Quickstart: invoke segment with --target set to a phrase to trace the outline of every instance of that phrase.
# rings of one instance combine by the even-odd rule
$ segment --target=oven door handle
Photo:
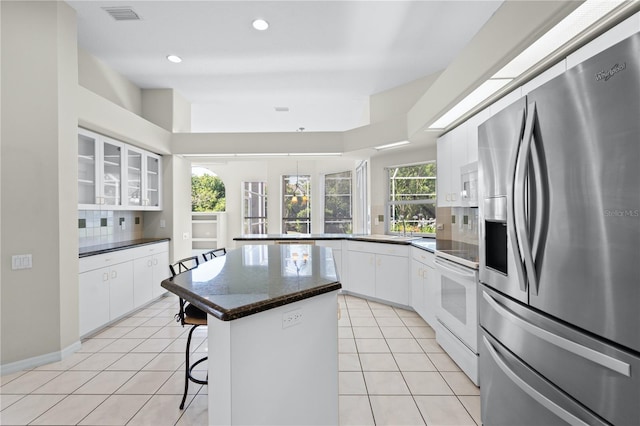
[[[471,272],[471,273],[463,271],[453,267],[446,264],[437,257],[434,261],[436,266],[444,271],[451,273],[466,279],[471,279],[475,280],[475,272]]]
[[[548,410],[563,420],[572,425],[588,426],[588,424],[571,414],[549,399],[530,385],[513,371],[509,367],[501,358],[497,351],[484,335],[482,341],[489,355],[504,374],[516,385],[524,392]]]

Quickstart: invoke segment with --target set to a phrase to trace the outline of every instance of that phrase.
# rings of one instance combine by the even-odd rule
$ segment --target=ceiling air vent
[[[117,21],[125,21],[140,20],[140,17],[131,7],[124,6],[120,7],[102,7],[106,12]]]

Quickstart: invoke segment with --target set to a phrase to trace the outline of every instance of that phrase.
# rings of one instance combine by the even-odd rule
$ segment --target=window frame
[[[428,237],[435,237],[437,226],[436,218],[437,200],[437,165],[435,160],[426,162],[406,165],[385,167],[387,188],[387,195],[385,205],[385,233],[395,235],[414,235]],[[434,164],[433,176],[419,178],[432,180],[434,192],[426,194],[407,194],[417,196],[429,196],[428,198],[405,200],[395,200],[393,199],[396,194],[392,194],[392,183],[393,179],[398,179],[390,176],[392,170],[396,170],[396,174],[398,169],[425,165]],[[417,205],[428,205],[433,212],[433,218],[427,219],[422,226],[429,226],[434,232],[416,232],[412,230],[408,231],[393,230],[393,226],[399,221],[394,218],[395,207],[400,206],[415,206]],[[410,228],[414,221],[416,226],[420,226],[422,219],[414,216],[413,218],[403,220],[403,228],[408,221]]]
[[[301,222],[302,224],[306,224],[307,232],[299,232],[302,234],[311,234],[312,224],[312,205],[311,182],[311,175],[307,174],[287,174],[281,176],[281,188],[282,192],[281,201],[281,220],[282,234],[286,234],[290,232],[297,232],[299,231],[287,231],[287,223]],[[304,194],[307,197],[305,210],[309,211],[308,214],[305,218],[295,217],[285,217],[285,213],[287,210],[286,198],[294,198],[293,190],[287,192],[288,186],[287,182],[292,180],[294,178],[301,188]]]
[[[324,174],[323,185],[323,229],[324,233],[353,234],[354,220],[354,207],[353,203],[354,199],[354,188],[353,173],[350,169],[345,171],[329,173]],[[330,219],[332,224],[344,223],[348,224],[349,232],[328,232],[327,229],[328,222],[327,213],[328,197],[336,198],[339,197],[348,197],[349,199],[348,206],[349,204],[349,217],[341,217],[335,216]],[[329,179],[337,181],[340,180],[349,180],[349,194],[334,194],[328,195],[327,190],[327,180]],[[348,177],[337,177],[337,175],[343,175],[348,173]]]
[[[242,222],[243,234],[256,234],[255,232],[249,232],[254,225],[258,226],[262,232],[258,232],[257,234],[261,235],[268,233],[268,189],[266,181],[242,181]],[[258,198],[263,198],[262,202],[258,202],[259,206],[258,210],[263,210],[264,215],[253,215],[247,216],[247,203],[251,204],[246,194],[255,194]],[[261,191],[257,192],[247,188],[247,184],[259,184]],[[251,220],[257,220],[257,223],[252,223]],[[251,205],[248,210],[252,210]],[[250,211],[249,213],[254,213]]]

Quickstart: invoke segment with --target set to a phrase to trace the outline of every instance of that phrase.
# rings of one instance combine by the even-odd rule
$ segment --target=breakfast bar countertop
[[[196,268],[163,281],[161,286],[209,314],[223,321],[229,321],[340,289],[341,285],[337,277],[331,249],[302,243],[301,244],[275,245],[249,245],[228,251],[225,256],[218,257],[201,264]]]

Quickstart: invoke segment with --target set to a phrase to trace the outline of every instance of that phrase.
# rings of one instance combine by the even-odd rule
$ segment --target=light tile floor
[[[174,319],[178,301],[174,296],[168,296],[109,327],[83,342],[80,350],[62,361],[0,377],[0,425],[207,425],[207,387],[191,383],[185,409],[179,410],[184,384],[184,351],[188,328],[182,328]],[[339,322],[339,365],[340,425],[480,425],[479,389],[466,377],[436,343],[433,331],[416,313],[350,296],[339,295],[342,317]],[[206,329],[202,326],[194,334],[192,345],[195,359],[207,355]],[[206,362],[199,366],[203,378],[206,373]]]

